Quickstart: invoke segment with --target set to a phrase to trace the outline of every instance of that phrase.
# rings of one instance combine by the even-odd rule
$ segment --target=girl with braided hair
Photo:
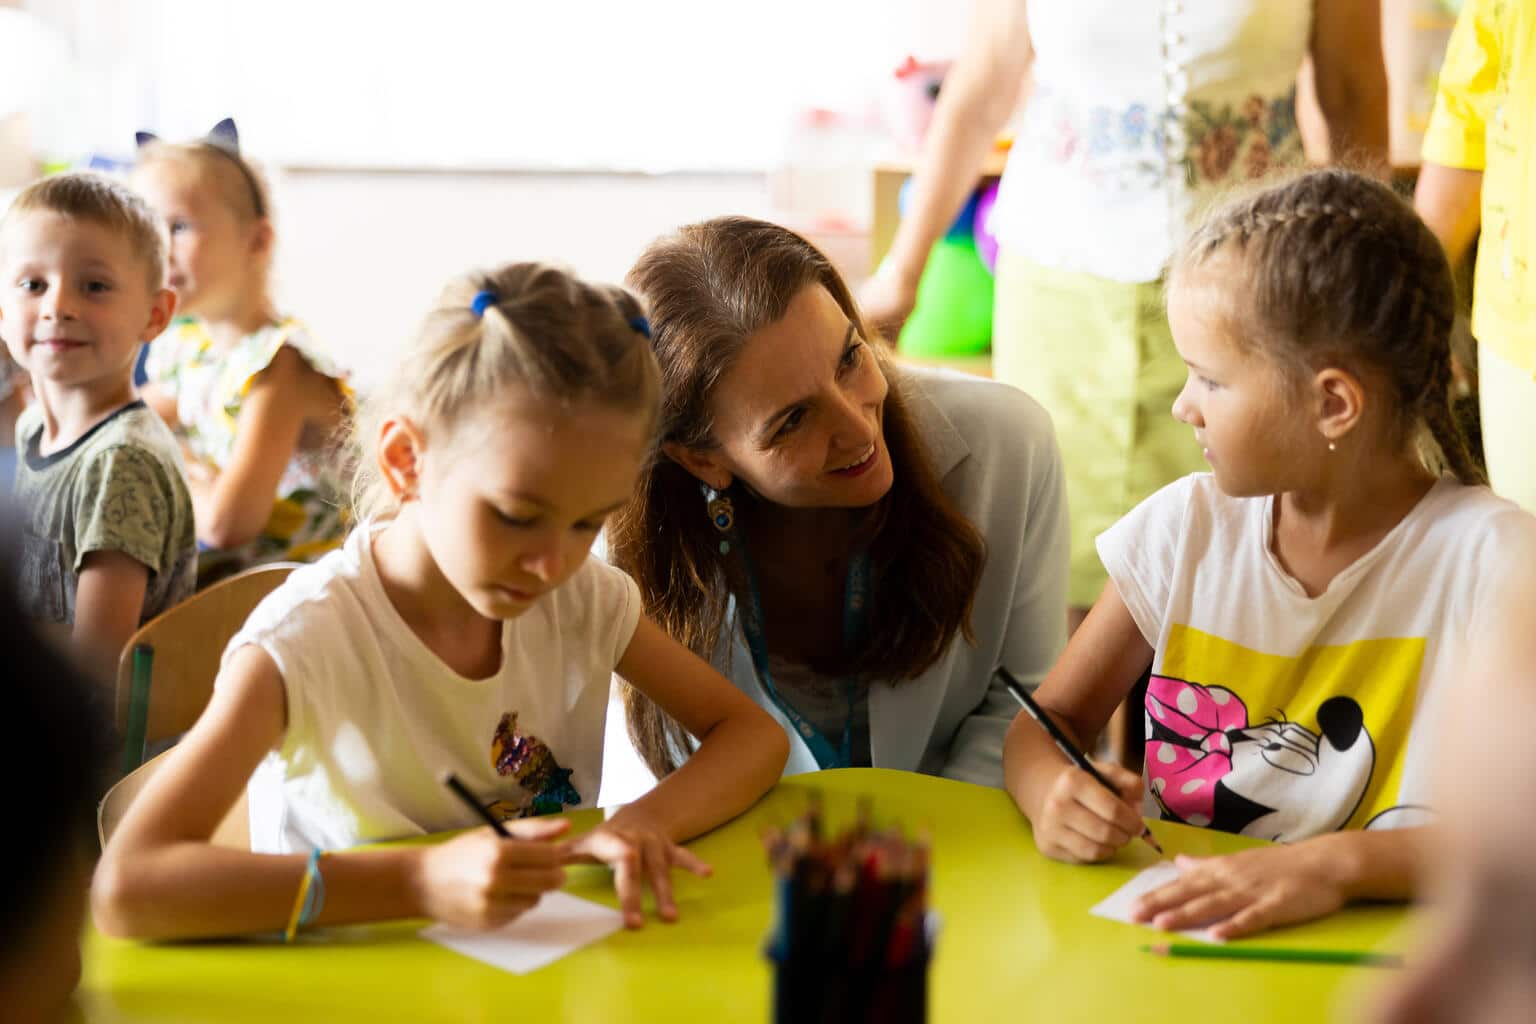
[[[1461,680],[1503,671],[1521,637],[1519,575],[1536,560],[1536,519],[1485,488],[1449,410],[1452,283],[1445,258],[1429,229],[1386,186],[1346,171],[1321,169],[1216,208],[1173,257],[1166,298],[1174,340],[1189,373],[1172,415],[1191,428],[1211,468],[1163,487],[1097,540],[1110,582],[1038,691],[1038,701],[1081,743],[1090,744],[1150,659],[1144,777],[1105,765],[1119,798],[1064,761],[1033,723],[1015,721],[1005,745],[1005,780],[1044,853],[1063,861],[1100,862],[1142,832],[1142,815],[1293,844],[1213,858],[1179,858],[1180,877],[1140,898],[1138,918],[1168,931],[1206,927],[1218,940],[1322,916],[1355,899],[1404,899],[1415,894],[1434,829],[1426,778],[1433,724],[1469,692]]]

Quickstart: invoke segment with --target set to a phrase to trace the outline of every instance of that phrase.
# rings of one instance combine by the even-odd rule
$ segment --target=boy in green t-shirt
[[[165,243],[148,205],[126,188],[92,174],[64,174],[40,180],[19,195],[0,223],[0,329],[12,357],[29,372],[37,401],[18,418],[16,496],[26,515],[19,586],[25,612],[37,620],[71,626],[76,649],[98,667],[111,666],[139,624],[190,595],[194,586],[196,549],[192,507],[175,440],[157,416],[135,397],[131,376],[138,347],[162,332],[175,308],[175,295],[163,286]]]

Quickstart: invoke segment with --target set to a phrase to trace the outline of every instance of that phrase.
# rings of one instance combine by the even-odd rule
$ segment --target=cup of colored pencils
[[[927,907],[930,850],[926,839],[909,840],[899,827],[874,828],[864,804],[855,825],[835,837],[825,834],[819,805],[814,805],[787,827],[766,829],[763,838],[776,878],[776,923],[766,951],[775,968],[774,1019],[777,1024],[920,1024],[926,1020],[927,972],[934,936],[934,919]]]

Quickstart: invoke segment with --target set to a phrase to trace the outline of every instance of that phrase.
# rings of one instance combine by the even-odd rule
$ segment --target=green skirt
[[[1160,282],[1124,283],[1085,274],[1047,269],[1003,250],[997,264],[993,335],[993,376],[1023,390],[1042,404],[1052,417],[1062,453],[1071,526],[1068,598],[1070,607],[1091,607],[1107,578],[1095,548],[1095,538],[1146,497],[1174,479],[1207,468],[1190,427],[1173,419],[1171,408],[1186,379],[1186,369],[1173,345]]]

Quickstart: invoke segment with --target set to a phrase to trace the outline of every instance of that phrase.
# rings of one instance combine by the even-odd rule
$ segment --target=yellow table
[[[691,845],[717,871],[712,881],[677,875],[680,922],[616,935],[527,976],[510,975],[416,938],[421,922],[315,932],[289,948],[268,942],[224,942],[153,946],[88,937],[78,1019],[93,1021],[408,1021],[518,1022],[591,1021],[768,1022],[770,972],[760,952],[771,922],[771,879],[758,838],[762,824],[788,822],[818,790],[832,828],[852,819],[859,794],[872,795],[877,820],[928,826],[933,831],[933,903],[942,920],[930,982],[930,1021],[1192,1022],[1212,1014],[1251,1023],[1329,1019],[1342,998],[1385,975],[1379,970],[1319,965],[1159,959],[1137,949],[1157,932],[1093,917],[1087,909],[1155,858],[1139,843],[1109,864],[1079,868],[1048,861],[1037,852],[1024,821],[1003,792],[894,771],[851,768],[789,778],[744,816]],[[1367,906],[1255,942],[1286,945],[1396,950],[1403,909]],[[1217,854],[1254,844],[1234,836],[1155,822],[1153,828],[1170,853]],[[613,905],[612,887],[604,870],[573,871],[569,891]],[[598,812],[572,814],[578,829],[597,823]]]

